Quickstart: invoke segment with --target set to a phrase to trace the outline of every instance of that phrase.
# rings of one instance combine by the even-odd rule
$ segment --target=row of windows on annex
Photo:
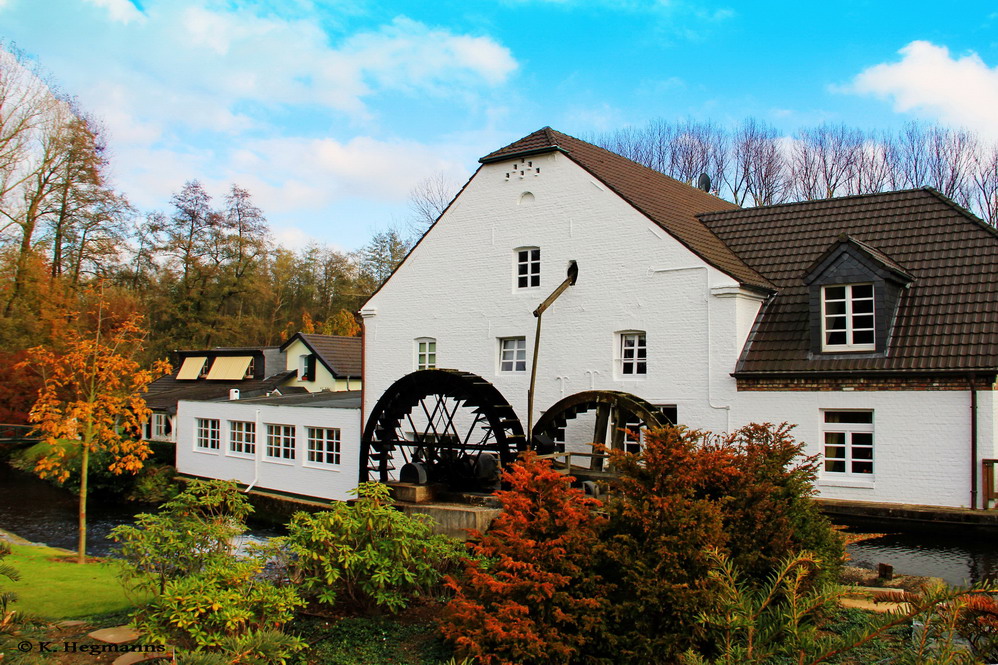
[[[334,467],[341,464],[341,433],[339,428],[305,426],[304,431],[304,460],[307,465]],[[299,434],[295,425],[264,423],[263,456],[264,461],[292,463],[301,456],[298,447]],[[235,457],[254,458],[257,453],[257,424],[253,421],[227,420],[225,424],[225,454]],[[221,419],[197,418],[194,445],[197,452],[219,453],[222,449],[223,438]]]
[[[615,369],[618,375],[625,378],[638,378],[646,375],[648,371],[646,333],[642,331],[623,331],[616,333],[615,350]],[[502,374],[511,373],[522,373],[528,371],[526,337],[503,337],[497,339],[498,350],[497,355],[497,372]],[[414,339],[415,361],[415,370],[437,369],[437,339],[429,337],[422,337]]]

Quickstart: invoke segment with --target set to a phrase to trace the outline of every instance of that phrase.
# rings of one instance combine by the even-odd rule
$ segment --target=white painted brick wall
[[[356,488],[359,472],[360,416],[358,409],[255,405],[251,403],[182,401],[178,403],[176,464],[179,472],[201,477],[237,481],[246,485],[256,482],[255,487],[332,500],[348,500],[348,490]],[[308,426],[341,429],[341,463],[337,468],[307,463],[306,451],[307,430]],[[265,457],[266,423],[292,425],[296,426],[296,453],[294,461],[269,460]],[[248,459],[232,454],[228,449],[228,420],[256,421],[256,458]],[[219,451],[206,451],[195,448],[196,418],[219,419],[221,428],[221,445]]]
[[[796,422],[798,437],[809,443],[809,452],[819,452],[821,408],[875,408],[875,481],[872,487],[847,487],[823,479],[821,495],[834,498],[957,506],[969,503],[969,395],[964,392],[737,392],[731,373],[759,308],[760,301],[739,290],[734,279],[711,267],[559,152],[531,158],[542,173],[505,179],[513,161],[483,166],[453,205],[390,280],[365,306],[366,354],[365,415],[394,381],[415,370],[415,337],[436,337],[438,366],[473,372],[494,383],[514,408],[525,426],[529,372],[510,376],[498,372],[498,337],[525,336],[530,359],[536,322],[531,312],[564,278],[570,259],[579,263],[579,280],[544,315],[534,416],[564,396],[592,388],[628,391],[657,404],[677,404],[680,423],[721,432],[751,422]],[[622,330],[647,331],[648,376],[631,381],[615,375],[615,333]],[[514,289],[514,249],[526,246],[541,247],[541,288]],[[983,393],[980,422],[981,451],[994,451],[993,415],[998,405]],[[533,195],[531,202],[522,201],[525,191]]]

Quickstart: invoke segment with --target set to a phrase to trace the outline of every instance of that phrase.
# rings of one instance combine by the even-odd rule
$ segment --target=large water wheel
[[[588,470],[599,472],[603,470],[603,456],[592,455],[594,443],[613,450],[625,450],[636,452],[640,445],[640,432],[645,429],[660,427],[671,423],[660,408],[632,394],[618,391],[594,390],[577,393],[561,399],[545,411],[535,424],[532,435],[532,445],[541,454],[574,452],[577,459],[589,460]]]
[[[509,403],[491,383],[474,374],[455,370],[433,369],[417,371],[401,378],[386,390],[375,406],[367,422],[361,444],[360,481],[371,480],[445,484],[450,490],[487,491],[497,488],[502,468],[513,462],[526,443],[521,424]]]

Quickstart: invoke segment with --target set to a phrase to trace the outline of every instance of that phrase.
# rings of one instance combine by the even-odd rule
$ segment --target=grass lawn
[[[11,607],[26,615],[55,620],[76,618],[125,610],[133,606],[133,599],[127,598],[113,566],[103,563],[75,564],[75,555],[64,550],[37,546],[13,545],[11,555],[4,560],[19,572],[21,578],[19,582],[0,581],[1,588],[17,593],[18,600]]]

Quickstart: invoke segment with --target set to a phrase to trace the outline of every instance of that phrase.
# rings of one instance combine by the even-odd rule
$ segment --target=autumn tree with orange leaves
[[[71,474],[70,459],[79,456],[80,472],[78,561],[84,563],[86,551],[86,523],[87,485],[90,456],[97,452],[108,452],[112,460],[108,468],[113,474],[136,473],[151,452],[147,442],[141,438],[142,427],[151,415],[143,397],[154,377],[169,371],[168,363],[160,360],[151,370],[142,370],[134,358],[141,350],[145,336],[141,315],[133,313],[117,317],[109,313],[107,300],[101,292],[90,311],[83,318],[82,331],[66,328],[61,351],[39,346],[28,350],[28,360],[24,362],[42,373],[43,385],[28,418],[51,448],[49,454],[39,458],[35,471],[41,478],[52,477],[64,482]]]

